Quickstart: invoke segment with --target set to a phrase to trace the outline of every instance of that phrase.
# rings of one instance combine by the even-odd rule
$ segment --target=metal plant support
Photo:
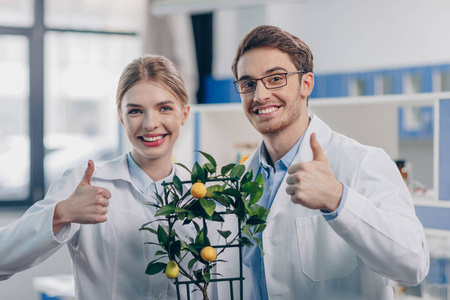
[[[228,282],[230,291],[230,300],[234,300],[234,290],[233,283],[237,281],[239,284],[239,291],[240,299],[238,300],[243,300],[243,282],[245,279],[243,275],[242,248],[243,246],[239,240],[231,245],[212,245],[213,248],[219,249],[234,248],[238,248],[239,258],[239,277],[223,278],[215,278],[210,280],[210,283],[215,282]],[[187,280],[182,281],[177,278],[173,281],[176,286],[177,295],[177,299],[180,300],[181,299],[180,290],[180,286],[184,285],[186,289],[187,299],[190,300],[191,287],[189,287],[197,281]],[[239,178],[224,178],[222,179],[207,179],[206,182],[219,181],[225,182],[226,181],[231,181],[236,182],[237,188],[239,188]],[[238,235],[239,239],[242,237],[241,226],[241,222],[242,221],[238,220]],[[203,217],[203,228],[207,227],[206,226],[206,221]],[[191,183],[190,181],[182,181],[181,184],[186,184]],[[169,185],[172,183],[163,183],[163,185]],[[208,261],[207,265],[208,271],[210,264]],[[219,212],[219,214],[225,214],[225,212]],[[165,188],[165,194],[167,191]]]

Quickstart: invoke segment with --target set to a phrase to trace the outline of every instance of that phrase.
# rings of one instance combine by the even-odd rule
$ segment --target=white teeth
[[[143,140],[147,142],[152,142],[160,140],[163,138],[163,135],[159,136],[153,137],[142,137]]]
[[[260,114],[267,114],[277,110],[279,108],[275,107],[271,107],[266,109],[260,110],[258,110],[257,113]]]

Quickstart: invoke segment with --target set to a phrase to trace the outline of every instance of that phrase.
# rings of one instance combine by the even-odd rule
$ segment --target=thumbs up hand
[[[91,184],[91,179],[95,168],[93,161],[89,160],[85,173],[83,177],[73,193],[69,198],[58,203],[56,206],[53,219],[53,232],[55,234],[65,226],[71,223],[92,224],[105,222],[107,219],[106,215],[109,204],[109,200],[111,197],[111,193],[105,188],[93,186]]]
[[[286,181],[288,185],[286,189],[287,194],[291,195],[291,202],[302,205],[311,209],[318,209],[330,211],[336,210],[339,205],[342,196],[343,188],[342,184],[334,177],[327,158],[316,138],[316,134],[312,133],[310,140],[310,144],[313,155],[313,160],[309,162],[303,162],[291,165],[288,169],[288,174]]]

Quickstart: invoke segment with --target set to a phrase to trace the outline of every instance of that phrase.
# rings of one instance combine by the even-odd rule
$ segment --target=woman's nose
[[[143,128],[148,130],[152,130],[156,129],[159,125],[159,119],[157,115],[157,114],[146,113],[143,119],[142,126]]]

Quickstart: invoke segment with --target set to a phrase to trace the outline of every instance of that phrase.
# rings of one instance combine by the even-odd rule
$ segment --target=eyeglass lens
[[[247,79],[236,81],[238,90],[241,93],[247,93],[252,92],[256,90],[257,80],[261,80],[266,88],[271,89],[273,89],[287,85],[286,84],[286,74],[282,73],[283,74],[274,74],[258,79]]]

